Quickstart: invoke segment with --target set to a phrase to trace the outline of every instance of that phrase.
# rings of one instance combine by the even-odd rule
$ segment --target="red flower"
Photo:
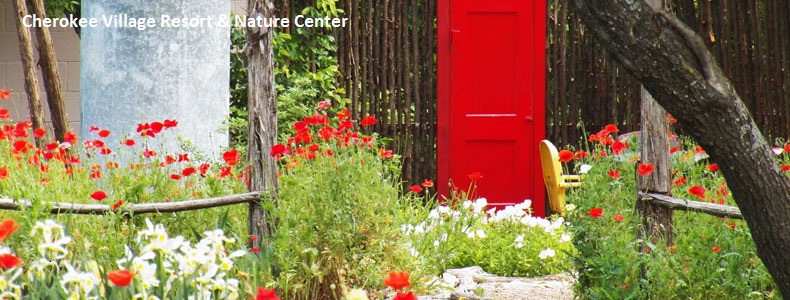
[[[111,271],[106,274],[109,281],[112,282],[116,286],[124,287],[129,285],[134,277],[134,273],[129,270],[114,270],[116,271]]]
[[[231,167],[221,167],[220,170],[220,174],[219,172],[218,178],[223,178],[227,176],[233,176]]]
[[[473,172],[469,174],[468,173],[468,178],[473,181],[479,180],[483,178],[483,177],[480,172]]]
[[[669,249],[670,252],[675,252],[676,250],[675,246],[670,246]]]
[[[123,144],[127,145],[125,146],[130,146],[130,147],[135,145],[135,141],[132,139],[125,139],[127,140],[123,141]]]
[[[164,163],[165,165],[169,165],[174,163],[176,162],[176,158],[175,157],[171,155],[167,155],[165,158],[165,162]]]
[[[609,170],[608,173],[609,176],[614,179],[619,179],[620,177],[620,170]]]
[[[640,163],[640,165],[638,167],[638,174],[641,176],[645,176],[650,174],[654,172],[655,169],[653,165],[648,163]]]
[[[422,187],[427,188],[432,188],[434,185],[433,181],[428,179],[424,179],[424,180],[421,185]]]
[[[718,252],[722,249],[718,246],[714,246],[710,249],[714,252]]]
[[[308,150],[312,152],[316,152],[316,151],[320,150],[320,146],[317,144],[312,144],[308,146]]]
[[[707,168],[710,172],[714,172],[719,171],[719,166],[717,164],[713,163],[707,166]]]
[[[121,198],[120,200],[119,200],[115,203],[113,205],[113,210],[116,211],[121,207],[119,206],[122,206],[124,202]]]
[[[559,161],[563,163],[569,162],[569,161],[573,160],[574,156],[574,153],[568,150],[564,149],[560,151],[559,152]]]
[[[790,165],[782,165],[781,168],[782,171],[790,171]]]
[[[673,184],[675,186],[681,185],[682,184],[686,184],[687,182],[686,178],[683,176],[674,181]]]
[[[624,216],[620,214],[616,214],[613,218],[614,221],[616,222],[620,222],[624,220]]]
[[[783,151],[786,153],[790,153],[790,143],[786,143],[784,146]]]
[[[13,144],[15,154],[16,153],[27,153],[28,149],[29,151],[33,146],[32,144],[25,140],[16,140]]]
[[[669,123],[672,124],[677,122],[677,118],[676,120],[672,115],[673,114],[668,114]]]
[[[0,267],[7,269],[16,267],[22,264],[22,260],[15,256],[15,255],[8,253],[3,253],[5,254],[0,254]]]
[[[100,152],[101,155],[108,155],[112,153],[112,150],[109,148],[104,147],[102,148],[101,148],[99,152]]]
[[[410,191],[414,193],[421,193],[423,189],[418,185],[415,184],[410,187]]]
[[[182,176],[186,177],[196,173],[197,172],[196,168],[192,167],[188,167],[184,169],[183,169],[181,173]]]
[[[109,136],[111,132],[109,130],[103,129],[98,132],[98,135],[103,138],[105,138]]]
[[[350,113],[349,113],[348,109],[344,109],[336,114],[339,121],[342,121],[347,119],[350,117]]]
[[[0,241],[2,241],[9,237],[12,234],[19,228],[18,224],[12,219],[6,219],[1,222],[0,223]]]
[[[582,150],[577,150],[574,154],[574,158],[577,159],[583,159],[588,157],[588,153]]]
[[[283,155],[288,154],[290,153],[290,149],[286,146],[282,144],[277,144],[271,147],[270,156],[274,157],[278,155]]]
[[[0,119],[8,119],[10,118],[10,114],[9,110],[4,108],[0,108]]]
[[[266,289],[262,287],[258,287],[258,292],[256,295],[256,300],[280,300],[280,299],[276,294],[274,289]]]
[[[34,131],[34,137],[37,138],[42,137],[46,135],[46,131],[42,128],[36,128]]]
[[[236,165],[241,157],[240,156],[240,155],[236,149],[232,149],[223,153],[223,159],[227,165],[232,166]]]
[[[189,162],[190,160],[188,156],[188,153],[183,153],[185,154],[180,154],[179,153],[177,162]]]
[[[164,126],[161,122],[154,122],[150,124],[151,132],[152,130],[154,134],[159,134],[164,127]]]
[[[594,207],[595,208],[591,208],[588,212],[588,216],[589,215],[593,218],[599,218],[603,217],[602,210],[602,208]]]
[[[679,149],[679,147],[675,146],[673,147],[671,147],[670,150],[670,154],[677,152]]]
[[[694,195],[698,197],[702,200],[706,199],[705,198],[706,189],[700,186],[696,185],[695,185],[688,189],[688,193],[692,195]]]
[[[320,101],[318,104],[318,111],[323,110],[328,108],[331,107],[331,102],[327,100],[328,101]]]
[[[379,156],[383,159],[388,159],[393,158],[393,151],[391,150],[379,149]]]
[[[412,293],[414,292],[402,293],[398,292],[394,298],[391,299],[394,300],[415,300],[419,299]]]
[[[199,173],[200,171],[200,175],[205,175],[209,169],[210,168],[210,164],[206,163],[202,163],[198,168]]]
[[[735,230],[736,225],[737,224],[731,221],[728,221],[727,223],[728,227],[732,230]]]
[[[4,99],[6,100],[10,99],[10,91],[5,89],[0,89],[0,99]]]
[[[384,278],[384,284],[389,287],[394,288],[392,289],[399,290],[411,286],[409,279],[410,273],[408,272],[391,272]]]
[[[74,133],[69,131],[64,134],[64,142],[66,142],[72,145],[75,145],[77,141],[77,137]]]
[[[629,146],[627,144],[619,141],[616,141],[611,145],[612,153],[616,155],[620,153]]]
[[[378,122],[376,118],[372,116],[366,116],[360,121],[360,125],[364,127],[370,126],[375,124]]]
[[[163,125],[165,129],[167,129],[175,127],[179,124],[178,123],[176,120],[171,120],[165,119]]]
[[[252,249],[251,247],[251,251],[252,253],[256,253],[256,254],[260,252],[260,248],[258,247],[253,247]]]
[[[107,197],[107,194],[103,191],[100,190],[95,192],[90,195],[91,198],[97,201],[101,201]]]
[[[176,181],[181,179],[181,175],[173,173],[173,174],[170,175],[170,179]]]
[[[152,150],[148,149],[145,149],[142,154],[145,158],[149,158],[155,156],[156,156],[156,152]]]
[[[605,130],[610,133],[620,132],[616,125],[612,124],[609,124],[605,126],[604,130]]]

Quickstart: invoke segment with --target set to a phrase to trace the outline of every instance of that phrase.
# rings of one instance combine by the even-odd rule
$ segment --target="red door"
[[[465,191],[470,184],[469,173],[478,172],[483,176],[477,183],[477,196],[487,198],[489,204],[496,206],[512,205],[531,198],[535,215],[545,216],[545,198],[537,144],[545,137],[545,28],[546,2],[537,0],[440,0],[439,15],[439,116],[438,171],[441,194],[448,195],[445,183],[451,180],[455,187]]]

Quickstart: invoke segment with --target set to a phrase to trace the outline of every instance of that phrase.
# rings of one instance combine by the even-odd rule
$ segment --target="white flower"
[[[481,213],[486,206],[488,205],[487,200],[486,198],[480,198],[473,202],[473,212],[476,214]]]
[[[587,164],[581,164],[579,168],[579,174],[587,174],[592,167],[591,165]]]
[[[567,242],[571,241],[571,237],[570,234],[566,233],[563,233],[560,237],[559,241],[562,242]]]
[[[549,257],[554,257],[556,253],[555,250],[554,250],[550,248],[546,248],[539,253],[539,258],[541,259],[545,259]]]

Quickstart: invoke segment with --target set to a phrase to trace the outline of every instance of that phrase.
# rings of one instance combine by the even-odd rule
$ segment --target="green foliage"
[[[636,142],[632,141],[622,153],[614,154],[611,147],[600,144],[588,145],[590,156],[578,162],[592,165],[591,171],[584,176],[582,188],[573,190],[569,198],[568,218],[572,225],[573,242],[578,252],[574,257],[574,264],[579,276],[575,291],[577,296],[583,299],[779,299],[778,289],[758,257],[746,223],[739,220],[724,219],[699,213],[675,211],[673,221],[674,245],[645,243],[648,250],[640,252],[639,232],[642,228],[641,221],[634,210],[635,203],[634,158],[638,155]],[[672,155],[675,186],[672,195],[681,198],[734,205],[723,178],[689,139],[682,139],[677,152]],[[704,199],[691,194],[689,190],[695,186],[705,187]],[[592,208],[602,208],[602,215],[596,218]],[[619,171],[619,178],[613,178],[614,171]]]
[[[334,39],[329,29],[319,28],[293,27],[290,32],[275,32],[273,40],[274,49],[276,90],[278,102],[278,124],[292,124],[307,113],[320,101],[329,100],[336,104],[343,106],[350,101],[344,97],[346,91],[338,85],[337,78],[340,74],[334,54],[336,50]],[[231,62],[231,117],[229,124],[233,147],[240,148],[246,145],[247,76],[242,49],[246,40],[244,28],[231,28],[232,43]],[[317,2],[315,7],[305,7],[301,13],[307,17],[334,17],[343,12],[335,7],[336,0],[322,0]],[[281,127],[277,130],[280,135],[287,135],[290,129]]]
[[[69,14],[74,13],[79,15],[79,11],[81,3],[81,0],[45,0],[44,3],[46,12],[48,17],[60,17]]]

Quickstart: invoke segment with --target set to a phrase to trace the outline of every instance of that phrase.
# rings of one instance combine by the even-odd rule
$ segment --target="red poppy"
[[[594,207],[595,208],[591,208],[588,212],[588,216],[589,215],[593,218],[599,218],[603,217],[602,210],[602,208]]]
[[[130,147],[135,145],[135,141],[132,139],[127,139],[122,142],[125,145]]]
[[[641,176],[645,176],[650,174],[654,172],[655,169],[653,165],[649,163],[640,163],[640,165],[638,167],[638,174]]]
[[[782,165],[781,168],[782,171],[790,171],[790,165]]]
[[[271,147],[270,156],[274,157],[278,155],[282,155],[289,154],[290,152],[290,148],[285,145],[281,144],[277,144]],[[235,151],[235,150],[236,149],[232,150]]]
[[[255,300],[280,300],[280,298],[276,295],[275,290],[276,289],[266,289],[262,287],[258,287],[258,294],[257,292]]]
[[[150,124],[151,132],[152,130],[154,134],[157,134],[161,132],[164,127],[163,123],[159,122],[153,122]]]
[[[686,184],[687,182],[686,178],[683,176],[679,178],[675,180],[674,179],[673,185],[676,186],[683,184]]]
[[[710,249],[714,252],[718,252],[722,249],[718,246],[714,246]]]
[[[419,299],[412,293],[414,292],[402,293],[398,292],[394,298],[391,299],[394,300],[415,300]]]
[[[174,163],[176,162],[176,158],[175,157],[171,155],[167,155],[165,158],[165,162],[164,163],[165,165],[169,165]]]
[[[188,167],[184,169],[183,169],[181,173],[182,176],[186,177],[191,175],[197,173],[197,172],[196,168],[192,167]]]
[[[619,132],[619,130],[616,125],[612,124],[607,124],[604,129],[608,132],[611,133]]]
[[[109,148],[104,147],[102,148],[101,148],[99,152],[100,152],[101,155],[108,155],[112,153],[112,150]]]
[[[10,114],[9,110],[4,108],[0,108],[0,119],[8,119],[10,118]]]
[[[173,128],[177,126],[178,124],[179,123],[175,120],[170,120],[166,119],[163,121],[163,125],[165,129]]]
[[[173,180],[177,181],[181,179],[181,175],[174,173],[170,175],[170,179]]]
[[[2,241],[9,237],[12,234],[19,228],[18,224],[12,219],[6,219],[1,222],[0,223],[0,241]]]
[[[675,146],[673,147],[671,147],[670,150],[670,154],[677,152],[679,149],[679,147]]]
[[[101,201],[107,197],[107,194],[103,191],[100,190],[95,192],[90,195],[91,198],[97,201]]]
[[[414,193],[421,193],[423,189],[418,185],[415,184],[415,185],[410,186],[410,191]]]
[[[379,156],[383,159],[388,159],[393,158],[393,151],[391,150],[379,149]]]
[[[473,172],[469,174],[468,173],[468,178],[473,181],[479,180],[483,178],[483,177],[480,172]]]
[[[669,123],[672,124],[672,123],[676,123],[677,122],[677,118],[676,120],[672,115],[673,114],[668,114]]]
[[[5,89],[0,89],[0,99],[4,99],[6,100],[10,99],[10,91]]]
[[[588,153],[582,150],[577,150],[574,154],[574,158],[577,159],[583,159],[588,157]]]
[[[37,138],[42,137],[46,135],[46,131],[42,128],[36,128],[34,131],[34,137]]]
[[[232,149],[223,153],[223,159],[227,165],[232,166],[236,165],[241,157],[237,150],[236,149]]]
[[[98,135],[103,138],[105,138],[109,136],[111,132],[109,130],[103,129],[98,132]]]
[[[410,273],[408,272],[391,272],[384,278],[384,284],[389,287],[394,288],[392,289],[399,290],[411,286],[409,279]]]
[[[619,141],[616,141],[611,145],[612,153],[615,154],[615,155],[620,153],[629,146],[627,144]]]
[[[737,224],[731,221],[728,221],[727,223],[728,227],[732,230],[735,230],[736,225]]]
[[[421,185],[422,187],[427,188],[432,188],[434,185],[433,181],[428,179],[424,179],[424,180]]]
[[[376,118],[372,116],[366,116],[360,121],[360,125],[364,127],[370,126],[375,124],[378,122]]]
[[[564,149],[560,151],[559,152],[559,161],[563,163],[566,163],[571,161],[574,157],[575,156],[573,152],[572,152],[568,150]]]
[[[155,156],[156,156],[156,152],[152,150],[148,149],[145,149],[142,154],[145,158],[149,158]]]
[[[707,169],[711,172],[715,172],[720,170],[718,165],[714,163],[707,165]]]
[[[109,281],[112,282],[116,286],[124,287],[129,285],[134,277],[134,273],[129,270],[114,270],[116,271],[111,271],[106,274]]]
[[[190,160],[188,156],[188,153],[178,154],[178,162],[189,162]]]
[[[77,137],[75,133],[69,131],[64,134],[64,142],[66,142],[72,145],[75,145],[77,141]]]
[[[22,264],[22,260],[14,255],[9,253],[3,253],[5,254],[0,254],[0,267],[7,269],[16,267]]]
[[[695,185],[688,189],[688,193],[692,195],[694,195],[698,197],[702,200],[706,199],[705,198],[706,189],[700,186],[696,185]]]
[[[206,163],[202,163],[198,168],[199,173],[200,171],[200,175],[205,175],[209,169],[210,168],[210,164]]]
[[[320,146],[317,144],[312,144],[308,146],[308,150],[312,152],[316,152],[316,151],[320,150]]]
[[[675,246],[670,246],[669,249],[670,252],[675,252],[676,250]]]
[[[113,205],[113,207],[112,205],[114,211],[117,211],[120,207],[121,206],[123,205],[124,201],[121,199],[119,200],[115,203]]]
[[[620,177],[620,170],[609,170],[608,173],[609,176],[614,179],[619,179]]]
[[[233,176],[231,167],[221,167],[220,169],[220,173],[218,174],[218,178],[223,178],[227,176]]]
[[[16,140],[13,144],[15,154],[16,153],[27,153],[28,149],[29,151],[33,146],[32,144],[25,140]]]
[[[785,153],[790,153],[790,143],[786,143],[784,146],[783,151]]]
[[[620,214],[616,214],[613,218],[614,221],[616,222],[620,222],[624,220],[624,216]]]
[[[8,179],[10,177],[9,174],[8,169],[4,167],[1,167],[0,170],[0,179]]]

